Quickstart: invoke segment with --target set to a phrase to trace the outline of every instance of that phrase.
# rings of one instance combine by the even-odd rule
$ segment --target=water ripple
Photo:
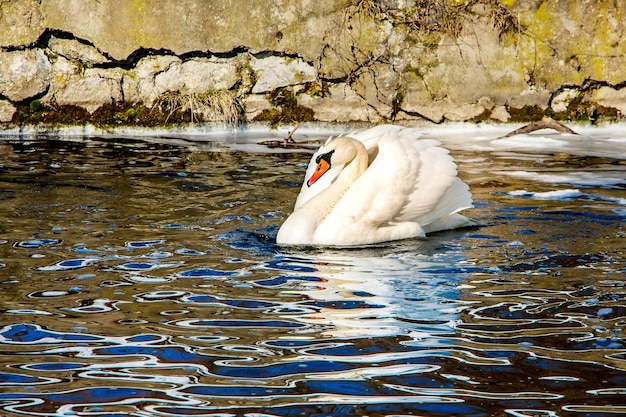
[[[33,240],[23,241],[15,243],[14,247],[31,249],[34,248],[39,248],[50,245],[57,245],[63,242],[58,239],[35,239]]]
[[[475,197],[475,208],[467,214],[483,223],[480,228],[432,234],[426,238],[346,249],[280,248],[274,240],[280,222],[288,215],[310,154],[282,154],[226,151],[212,140],[192,151],[164,139],[90,138],[70,142],[1,139],[0,164],[6,167],[0,180],[4,198],[0,217],[7,219],[0,241],[0,361],[0,415],[71,416],[199,416],[389,415],[546,417],[584,415],[600,416],[621,413],[626,387],[626,302],[622,186],[595,183],[573,190],[571,181],[553,182],[533,175],[538,172],[576,177],[581,169],[623,177],[620,163],[607,158],[568,159],[563,156],[453,151]],[[61,164],[51,177],[29,168]]]
[[[37,325],[29,324],[15,324],[3,327],[0,331],[0,343],[7,344],[45,344],[68,343],[102,341],[107,338],[74,333],[67,333],[48,331]]]
[[[197,268],[177,273],[176,276],[180,278],[203,278],[208,279],[213,278],[226,277],[236,275],[239,273],[236,271],[230,271],[218,270],[210,268]]]
[[[182,327],[199,328],[270,328],[287,329],[308,327],[306,325],[289,321],[273,320],[181,320],[179,321],[171,322],[171,324]]]

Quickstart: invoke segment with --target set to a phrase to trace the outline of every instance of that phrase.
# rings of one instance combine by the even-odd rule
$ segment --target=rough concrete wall
[[[546,114],[563,119],[617,119],[626,114],[626,39],[624,33],[626,14],[619,2],[596,0],[295,0],[184,0],[178,1],[146,0],[0,0],[0,122],[24,123],[25,113],[77,105],[89,115],[108,105],[129,111],[129,106],[151,108],[177,96],[180,108],[183,98],[206,97],[198,108],[204,120],[221,119],[225,101],[208,100],[207,95],[226,92],[247,120],[259,119],[286,123],[302,120],[376,122],[426,120],[434,122],[480,120],[506,121],[534,119]],[[116,121],[141,123],[132,111]]]

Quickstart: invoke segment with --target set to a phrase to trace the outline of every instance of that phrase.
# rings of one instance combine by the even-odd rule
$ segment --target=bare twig
[[[295,142],[292,137],[292,136],[297,129],[298,129],[301,124],[302,123],[297,123],[297,124],[294,129],[290,131],[285,139],[284,139],[286,143],[293,143]]]

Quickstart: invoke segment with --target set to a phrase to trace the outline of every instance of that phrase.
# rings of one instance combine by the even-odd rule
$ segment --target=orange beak
[[[315,170],[312,176],[308,179],[307,184],[308,188],[309,187],[315,183],[321,176],[329,170],[330,166],[330,164],[326,159],[320,158],[318,162]]]

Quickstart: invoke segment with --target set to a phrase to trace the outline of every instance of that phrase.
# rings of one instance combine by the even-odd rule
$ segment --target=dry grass
[[[452,5],[445,1],[439,0],[417,0],[415,6],[406,10],[406,18],[405,23],[413,29],[429,32],[439,32],[450,36],[456,39],[460,34],[463,27],[463,11],[460,7]]]
[[[513,32],[521,33],[524,29],[519,21],[511,11],[499,0],[469,0],[462,2],[451,0],[415,0],[414,4],[409,7],[392,7],[393,2],[381,0],[353,0],[348,4],[347,15],[351,17],[358,16],[377,21],[388,19],[394,24],[406,25],[412,30],[427,33],[435,33],[444,34],[455,38],[459,37],[468,18],[473,15],[472,6],[481,4],[487,7],[487,15],[493,27],[501,34]]]
[[[229,125],[237,125],[245,121],[244,112],[244,108],[240,100],[236,94],[232,92],[224,90],[220,90],[197,94],[183,94],[176,91],[169,91],[160,95],[153,107],[167,114],[165,122],[171,121],[184,122],[214,122],[223,123]]]
[[[348,6],[347,14],[349,17],[356,16],[366,17],[371,20],[375,21],[380,19],[383,13],[383,8],[378,0],[352,0]]]
[[[491,21],[492,26],[496,29],[501,36],[506,33],[522,33],[525,29],[515,15],[505,6],[499,0],[483,0],[482,2],[490,6],[488,15]]]

